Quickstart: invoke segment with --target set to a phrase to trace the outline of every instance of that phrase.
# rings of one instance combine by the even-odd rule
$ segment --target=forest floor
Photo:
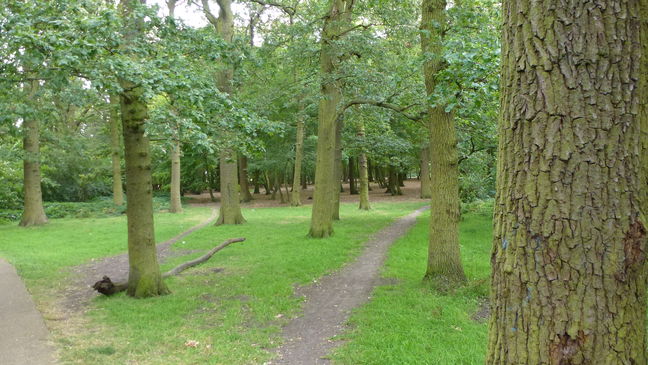
[[[386,188],[381,188],[375,183],[370,184],[371,189],[369,193],[369,198],[370,202],[410,202],[421,201],[420,196],[420,181],[416,180],[406,180],[401,188],[402,195],[393,195],[385,192]],[[278,191],[274,200],[271,194],[266,194],[262,187],[260,194],[253,194],[253,200],[242,204],[242,208],[253,208],[272,207],[289,206],[289,196],[286,201],[282,204]],[[212,206],[220,201],[220,193],[214,192],[215,201],[212,201],[208,191],[201,194],[185,194],[186,201],[193,206]],[[359,202],[359,195],[355,194],[351,196],[348,182],[343,184],[344,191],[340,195],[340,201],[346,203]],[[313,201],[312,199],[314,186],[310,185],[305,189],[301,189],[301,200],[303,205],[311,205]],[[286,196],[286,192],[284,188],[282,195]]]

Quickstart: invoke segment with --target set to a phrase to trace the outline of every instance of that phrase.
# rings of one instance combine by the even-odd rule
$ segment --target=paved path
[[[338,344],[330,339],[343,331],[351,310],[367,302],[375,286],[380,284],[380,272],[389,247],[397,239],[404,235],[416,221],[416,217],[429,208],[425,207],[401,218],[386,228],[376,233],[366,245],[365,250],[357,260],[331,275],[325,276],[314,285],[299,290],[299,294],[304,295],[306,299],[303,316],[296,318],[285,327],[283,333],[285,344],[277,350],[279,356],[270,364],[312,365],[330,363],[325,357]]]
[[[48,331],[40,313],[36,308],[22,281],[13,266],[0,258],[0,365],[41,365],[54,363],[53,348],[48,342]]]

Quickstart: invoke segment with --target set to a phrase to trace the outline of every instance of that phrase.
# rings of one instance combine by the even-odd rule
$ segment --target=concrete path
[[[368,301],[373,290],[380,282],[380,272],[388,250],[391,244],[406,233],[416,222],[416,218],[429,207],[424,207],[398,220],[389,226],[376,233],[366,245],[363,253],[353,262],[344,267],[339,271],[318,280],[316,284],[300,289],[297,293],[306,297],[303,315],[291,321],[283,330],[284,344],[277,351],[278,357],[269,364],[302,365],[330,364],[326,356],[329,352],[341,343],[330,339],[343,332],[351,311]]]
[[[48,332],[40,312],[36,308],[22,281],[13,266],[0,258],[0,365],[37,365],[54,364],[53,348],[48,342]]]

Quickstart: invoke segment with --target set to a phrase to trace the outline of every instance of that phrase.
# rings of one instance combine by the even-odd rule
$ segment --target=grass
[[[280,327],[299,312],[301,300],[293,295],[294,286],[308,283],[352,260],[372,233],[424,204],[416,203],[375,203],[372,212],[359,211],[354,204],[342,204],[341,209],[342,221],[336,223],[334,237],[323,240],[306,238],[310,216],[310,207],[249,209],[243,212],[249,223],[238,226],[207,227],[185,238],[177,248],[201,252],[171,260],[163,265],[163,270],[201,254],[227,238],[246,237],[248,241],[235,244],[220,252],[208,262],[181,275],[167,280],[172,295],[136,301],[121,295],[97,298],[84,317],[82,325],[56,331],[55,336],[63,363],[122,364],[241,364],[262,363],[272,358],[271,350],[280,344]],[[125,239],[125,223],[122,217],[98,219],[71,219],[53,220],[48,226],[30,229],[0,226],[0,255],[15,263],[31,288],[43,288],[52,275],[60,275],[64,268],[123,251]],[[157,214],[158,242],[206,218],[210,211],[193,208],[180,216]]]
[[[487,323],[472,319],[488,296],[489,261],[491,245],[491,213],[486,209],[480,212],[466,214],[460,228],[463,265],[470,282],[466,286],[446,295],[433,291],[422,282],[426,267],[429,213],[420,217],[412,230],[392,246],[382,275],[397,284],[377,287],[371,301],[355,311],[350,321],[352,330],[341,337],[349,342],[333,353],[335,363],[352,364],[483,364],[485,358],[487,341]]]

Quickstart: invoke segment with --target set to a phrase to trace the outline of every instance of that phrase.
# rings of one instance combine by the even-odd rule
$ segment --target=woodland
[[[90,0],[3,0],[0,4],[0,260],[14,267],[46,329],[47,359],[1,357],[6,363],[123,364],[647,364],[646,330],[646,225],[648,194],[648,0],[557,1],[509,0]],[[0,293],[0,308],[11,301],[12,292]],[[4,336],[0,336],[0,350],[11,347]]]

